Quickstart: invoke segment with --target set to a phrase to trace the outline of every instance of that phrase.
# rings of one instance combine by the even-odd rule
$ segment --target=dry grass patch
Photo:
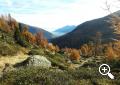
[[[5,63],[9,63],[9,64],[13,65],[26,59],[27,59],[28,55],[22,54],[24,53],[20,53],[15,56],[0,56],[0,73],[4,67]]]

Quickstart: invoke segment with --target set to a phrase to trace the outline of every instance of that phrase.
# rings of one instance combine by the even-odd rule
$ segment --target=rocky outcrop
[[[32,55],[30,56],[24,61],[15,65],[15,67],[24,66],[37,66],[47,68],[51,67],[51,63],[46,57],[38,55]]]

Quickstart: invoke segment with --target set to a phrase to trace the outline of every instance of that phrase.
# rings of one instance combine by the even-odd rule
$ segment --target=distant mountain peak
[[[74,25],[68,25],[64,26],[60,28],[56,29],[58,30],[53,31],[53,34],[55,34],[59,36],[66,34],[70,32],[75,29],[76,26]]]

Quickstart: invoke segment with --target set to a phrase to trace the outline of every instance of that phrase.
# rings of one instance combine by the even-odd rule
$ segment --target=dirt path
[[[87,58],[87,59],[82,61],[81,64],[74,64],[73,67],[76,68],[82,67],[85,63],[89,63],[88,62],[93,60],[93,57],[89,57],[91,58]]]

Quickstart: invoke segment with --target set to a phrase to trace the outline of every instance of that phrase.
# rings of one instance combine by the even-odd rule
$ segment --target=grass
[[[65,56],[59,53],[57,53],[53,54],[49,52],[45,54],[46,58],[51,61],[52,65],[59,68],[64,70],[68,68],[69,65],[66,61]]]
[[[14,37],[14,33],[13,32],[7,33],[1,32],[0,30],[0,56],[14,56],[20,51],[22,51],[21,47],[22,48],[19,44],[15,43],[17,42],[15,41],[13,35]]]
[[[14,46],[15,45],[11,45],[9,44],[4,42],[0,42],[0,55],[6,56],[7,55],[12,55],[17,54],[17,53],[19,50],[19,48]]]
[[[13,65],[24,60],[29,56],[27,55],[22,54],[24,53],[20,53],[15,56],[1,56],[0,59],[0,72],[4,67],[5,63],[9,63],[9,64]]]
[[[110,62],[106,61],[105,63],[109,63],[111,65],[115,67],[115,69],[112,70],[112,74],[116,77],[114,78],[116,79],[112,80],[107,76],[103,76],[99,73],[97,65],[94,66],[90,65],[90,67],[82,67],[75,69],[69,69],[69,64],[66,62],[65,57],[63,54],[57,53],[53,54],[48,52],[49,53],[45,53],[44,50],[40,49],[36,49],[38,50],[32,50],[33,52],[36,51],[36,54],[41,53],[38,55],[42,55],[46,56],[46,58],[50,60],[52,64],[53,65],[60,68],[52,68],[54,67],[49,68],[33,67],[22,68],[22,67],[12,71],[8,72],[1,78],[0,79],[0,85],[120,85],[120,72],[116,72],[119,71],[119,68],[116,68],[116,62],[118,67],[118,65],[119,61],[114,61]],[[29,56],[27,55],[25,55],[22,53],[15,56],[5,56],[7,57],[1,56],[0,59],[0,69],[2,69],[3,68],[5,63],[11,63],[9,64],[13,65],[24,60]],[[92,62],[92,64],[94,63],[95,65],[95,62]],[[91,64],[91,62],[88,63]]]
[[[115,77],[115,80],[111,80],[108,76],[103,76],[98,72],[98,68],[95,62],[90,62],[87,64],[93,64],[89,66],[91,67],[83,67],[85,66],[75,69],[69,69],[69,65],[71,65],[67,63],[64,55],[59,53],[52,54],[51,52],[45,52],[44,49],[34,49],[30,52],[32,52],[36,54],[45,56],[46,58],[50,60],[53,66],[60,67],[58,68],[54,68],[52,67],[48,69],[37,67],[32,67],[22,68],[22,67],[12,71],[8,72],[3,76],[5,77],[0,78],[0,85],[120,85],[120,72],[116,72],[119,71],[119,68],[117,68],[114,66],[118,65],[116,66],[118,67],[119,63],[119,61],[110,61],[112,62],[105,61],[105,63],[109,63],[109,64],[115,67],[112,71],[112,73]],[[24,60],[29,56],[27,55],[23,55],[25,54],[21,53],[15,56],[5,56],[7,57],[1,56],[0,59],[0,68],[2,71],[2,67],[3,69],[5,63],[9,63],[9,64],[13,65]],[[94,63],[94,67],[93,65]]]
[[[57,67],[61,69],[66,69],[68,65],[68,64],[65,59],[65,56],[62,54],[58,53],[52,54],[53,53],[45,50],[46,49],[39,48],[35,48],[33,49],[30,51],[29,51],[28,55],[40,55],[45,56],[50,62],[51,60],[52,65],[55,67]]]
[[[59,71],[58,69],[49,68],[49,69],[42,68],[38,67],[28,67],[30,68],[19,69],[15,71],[8,72],[5,76],[4,79],[1,79],[0,82],[1,85],[120,85],[120,80],[119,78],[120,74],[116,75],[116,79],[114,80],[109,79],[109,77],[105,76],[101,76],[98,71],[97,68],[94,67],[91,69],[86,68],[82,67],[76,70]]]
[[[38,49],[31,49],[28,54],[29,55],[44,55],[44,49],[40,48],[36,48]]]

